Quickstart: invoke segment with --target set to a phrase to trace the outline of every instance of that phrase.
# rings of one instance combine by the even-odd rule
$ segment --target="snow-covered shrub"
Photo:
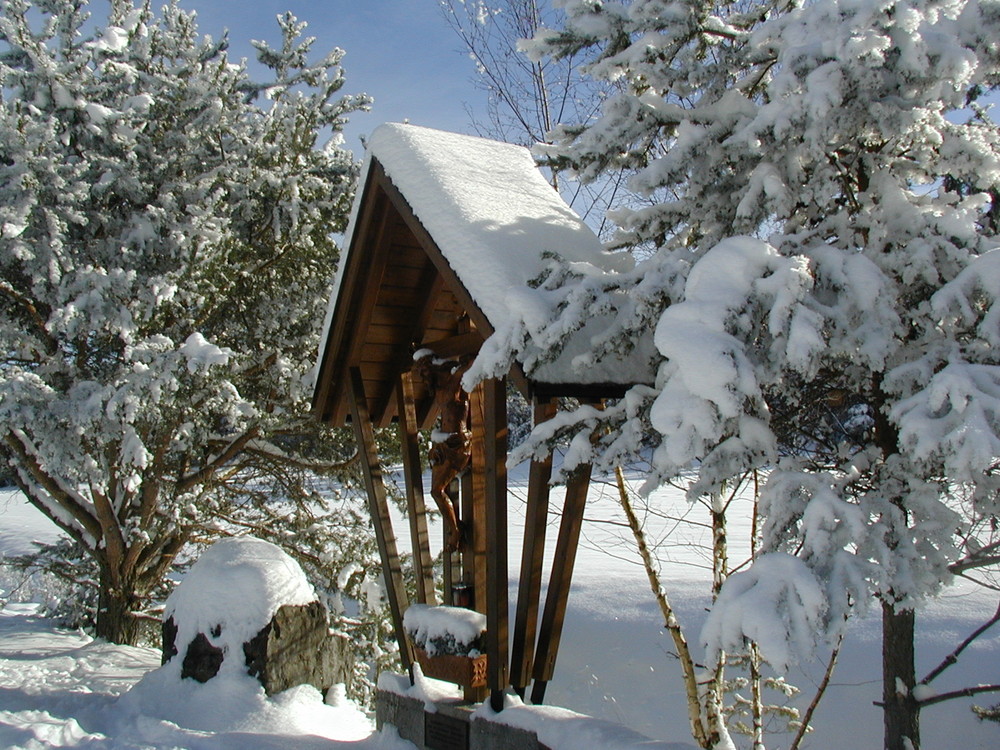
[[[38,603],[40,614],[56,619],[62,625],[72,628],[92,629],[96,620],[98,594],[96,562],[70,540],[64,538],[52,544],[38,544],[35,552],[4,557],[0,563],[0,605],[9,601]]]

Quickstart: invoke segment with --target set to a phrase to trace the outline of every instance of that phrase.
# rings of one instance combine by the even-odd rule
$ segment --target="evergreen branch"
[[[110,560],[120,560],[125,556],[126,548],[126,543],[118,517],[108,497],[95,487],[91,486],[91,494],[94,500],[95,515],[102,529],[101,537]]]
[[[173,565],[176,557],[188,542],[191,536],[191,528],[184,528],[179,532],[167,538],[158,553],[155,564],[147,569],[142,578],[149,584],[154,585],[163,580]],[[138,563],[143,563],[144,559],[140,559]]]
[[[176,484],[178,492],[185,492],[198,485],[209,481],[214,473],[245,449],[247,445],[259,435],[259,428],[255,426],[236,439],[229,443],[228,447],[201,468],[182,478]]]
[[[299,469],[308,470],[321,474],[332,474],[345,470],[357,461],[360,453],[356,450],[353,455],[341,462],[312,461],[294,457],[279,451],[269,451],[255,443],[247,446],[243,452],[261,458],[276,460],[287,466]]]
[[[49,353],[54,353],[58,348],[58,343],[48,330],[45,323],[34,302],[26,296],[19,292],[6,280],[0,278],[0,291],[15,301],[26,313],[37,331],[45,341]]]
[[[65,487],[59,480],[44,470],[26,435],[21,430],[8,430],[4,440],[16,460],[15,480],[30,502],[80,544],[90,549],[96,549],[97,540],[101,539],[101,527],[86,503],[78,494]],[[66,511],[80,526],[74,526],[54,509],[53,505]],[[30,476],[31,482],[24,478],[23,472]]]

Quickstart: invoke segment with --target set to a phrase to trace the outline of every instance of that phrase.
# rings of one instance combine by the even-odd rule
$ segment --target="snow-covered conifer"
[[[555,348],[568,330],[581,327],[592,305],[617,312],[616,322],[594,345],[599,350],[626,349],[651,332],[657,351],[655,387],[639,386],[603,412],[585,408],[538,431],[525,452],[556,435],[612,427],[576,457],[610,467],[653,439],[652,483],[695,469],[691,495],[711,494],[753,469],[770,471],[761,506],[767,518],[758,566],[729,580],[705,631],[711,648],[723,649],[765,632],[764,656],[783,664],[813,641],[838,632],[851,608],[880,599],[889,628],[905,628],[907,612],[948,582],[963,524],[955,498],[968,495],[977,518],[996,513],[1000,459],[1000,365],[995,354],[1000,332],[1000,131],[990,116],[989,96],[1000,82],[1000,4],[989,0],[833,0],[813,3],[760,1],[731,3],[564,0],[565,27],[541,31],[523,46],[532,56],[585,54],[587,73],[618,86],[594,120],[560,126],[538,154],[590,181],[614,169],[628,169],[634,207],[615,212],[619,247],[641,248],[650,256],[627,274],[580,279],[565,269],[553,269],[551,321],[499,332],[511,351],[530,344]],[[887,737],[918,739],[914,708],[887,678]],[[896,675],[912,687],[912,666]]]
[[[172,2],[158,14],[129,0],[103,2],[97,20],[81,0],[3,0],[0,9],[0,435],[20,486],[31,501],[94,557],[101,571],[97,634],[116,642],[131,642],[137,635],[134,615],[189,541],[225,524],[252,524],[243,512],[277,496],[305,502],[311,499],[301,470],[329,468],[338,457],[337,441],[317,430],[308,419],[309,375],[337,249],[330,235],[345,227],[357,165],[339,143],[346,115],[368,105],[368,97],[337,94],[343,83],[340,49],[312,62],[311,41],[292,15],[280,16],[283,46],[254,43],[271,80],[255,84],[244,63],[227,57],[227,40],[199,36],[194,17]],[[311,523],[301,509],[291,521],[307,534]],[[280,532],[273,523],[257,521],[266,531]]]

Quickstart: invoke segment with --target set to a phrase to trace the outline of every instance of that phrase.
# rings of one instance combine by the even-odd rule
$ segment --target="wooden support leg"
[[[402,373],[396,391],[399,429],[413,560],[416,582],[416,600],[433,606],[436,602],[426,512],[423,491],[421,465],[417,435],[417,426],[413,382],[410,373]]]
[[[488,606],[486,550],[487,543],[486,516],[485,508],[487,476],[486,433],[484,427],[484,384],[479,384],[470,395],[471,441],[471,466],[463,481],[463,515],[467,536],[467,545],[463,557],[465,582],[474,588],[475,609],[486,615]]]
[[[508,683],[508,614],[507,525],[507,485],[506,462],[507,449],[506,382],[502,379],[493,379],[483,383],[483,430],[485,441],[486,492],[485,503],[487,626],[486,636],[487,664],[487,686],[490,691],[490,702],[494,711],[502,711],[504,702],[504,691]]]
[[[444,590],[443,596],[444,604],[451,606],[456,604],[454,597],[454,587],[457,581],[462,583],[463,567],[461,550],[449,551],[447,547],[448,528],[446,523],[443,528],[442,557],[444,572],[444,578],[443,582]],[[449,499],[457,509],[459,506],[459,481],[456,477],[451,483],[448,489]],[[464,508],[458,519],[466,518]]]
[[[534,682],[530,700],[535,705],[543,703],[547,682],[552,678],[566,610],[591,473],[591,466],[587,464],[578,467],[567,480],[565,502],[542,619],[539,628],[538,644],[533,669]]]
[[[350,381],[349,398],[354,431],[361,455],[370,513],[373,522],[393,625],[399,648],[402,667],[412,674],[413,656],[403,628],[402,615],[408,605],[397,548],[388,509],[385,485],[379,463],[372,425],[360,370],[353,366],[349,372]]]
[[[531,677],[537,626],[549,498],[549,482],[551,478],[552,458],[550,453],[545,459],[532,461],[530,467],[518,593],[511,653],[511,683],[517,693],[523,698]],[[557,410],[555,400],[536,401],[534,405],[534,424],[539,424],[552,418]]]

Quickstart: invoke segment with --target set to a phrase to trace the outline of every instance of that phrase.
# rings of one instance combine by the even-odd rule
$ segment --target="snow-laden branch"
[[[214,456],[210,457],[205,463],[196,470],[179,479],[176,484],[177,491],[182,493],[187,492],[197,486],[208,482],[217,471],[235,458],[252,441],[257,438],[261,431],[255,426],[229,442],[225,448]]]
[[[97,541],[101,538],[101,527],[95,516],[93,504],[65,483],[62,479],[47,472],[30,439],[21,429],[7,431],[5,443],[18,460],[15,464],[16,474],[19,485],[34,505],[75,539],[90,549],[97,549]]]

